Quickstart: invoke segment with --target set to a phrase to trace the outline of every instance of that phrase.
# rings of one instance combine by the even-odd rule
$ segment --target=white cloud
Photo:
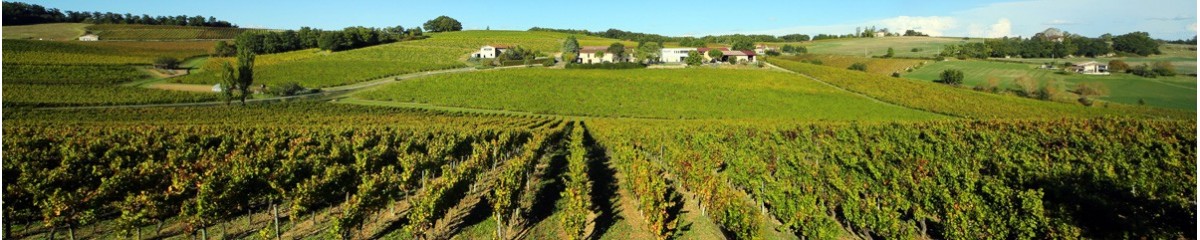
[[[1188,26],[1188,30],[1192,31],[1193,33],[1197,32],[1197,23],[1192,23]]]
[[[991,27],[987,34],[987,37],[992,38],[997,38],[1009,36],[1012,36],[1012,25],[1011,21],[1007,18],[1000,18],[997,23],[991,25]]]
[[[942,36],[946,30],[953,29],[957,25],[957,21],[954,17],[936,16],[915,17],[913,16],[900,16],[881,20],[877,22],[893,32],[902,32],[906,30],[916,30],[932,36]]]

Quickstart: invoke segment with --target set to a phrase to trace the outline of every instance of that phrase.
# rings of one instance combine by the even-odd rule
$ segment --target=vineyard
[[[784,224],[780,228],[806,238],[973,239],[1118,238],[1137,236],[1156,238],[1182,238],[1195,230],[1195,148],[1194,121],[1102,120],[1041,120],[937,121],[924,123],[832,124],[791,125],[787,124],[750,124],[746,122],[681,124],[676,122],[632,121],[596,121],[591,124],[600,144],[608,148],[623,173],[635,176],[633,191],[647,200],[642,212],[651,216],[665,212],[652,206],[672,205],[661,191],[682,190],[696,193],[695,201],[733,238],[746,239],[762,237],[756,229],[763,227],[759,214],[767,214]]]
[[[238,107],[84,110],[18,110],[5,120],[4,162],[6,227],[16,239],[74,235],[85,238],[145,237],[356,238],[493,238],[516,239],[636,236],[628,231],[646,231],[644,237],[663,239],[684,236],[739,239],[816,238],[1120,238],[1124,236],[1181,237],[1194,228],[1195,128],[1193,121],[1116,119],[1006,120],[950,120],[870,123],[733,120],[680,121],[599,119],[582,122],[545,118],[442,113],[321,103],[291,103]],[[629,205],[633,212],[620,211],[613,202]],[[719,235],[694,235],[712,227]]]
[[[218,100],[218,95],[210,93],[195,93],[158,90],[120,86],[120,83],[146,78],[145,74],[131,66],[117,65],[28,65],[7,64],[3,66],[5,81],[3,92],[3,100],[6,107],[46,107],[108,105],[194,102]]]
[[[955,116],[980,119],[1003,118],[1021,119],[1026,118],[1051,118],[1071,116],[1080,117],[1121,116],[1160,117],[1187,119],[1194,119],[1194,113],[1174,110],[1131,106],[1119,104],[1108,104],[1096,107],[1085,107],[1080,105],[1036,100],[1007,95],[985,93],[929,82],[883,76],[774,58],[767,58],[768,62],[783,68],[816,78],[833,85],[891,103],[918,109]]]
[[[194,26],[150,25],[114,24],[99,24],[86,27],[88,31],[98,35],[103,40],[199,40],[232,39],[239,34],[246,31],[266,31],[253,29],[237,28],[204,27]]]
[[[209,54],[214,42],[60,42],[48,41],[14,40],[4,39],[3,44],[4,64],[73,65],[127,65],[150,64],[158,57],[172,57],[180,59]]]
[[[759,70],[667,69],[617,70],[605,71],[585,70],[514,69],[509,70],[443,75],[407,80],[356,94],[355,97],[376,100],[425,103],[444,106],[471,107],[529,112],[586,116],[657,118],[670,119],[723,118],[768,118],[849,120],[853,119],[872,120],[890,119],[897,120],[936,119],[942,116],[873,102],[792,74]]]
[[[906,59],[872,58],[856,56],[806,54],[804,55],[786,56],[780,57],[781,59],[799,62],[818,62],[822,65],[837,68],[846,69],[856,63],[861,63],[866,64],[868,73],[879,75],[890,76],[894,73],[905,73],[908,68],[916,68],[932,62],[932,60]]]

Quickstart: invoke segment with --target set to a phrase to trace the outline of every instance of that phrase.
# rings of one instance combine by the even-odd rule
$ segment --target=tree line
[[[972,58],[993,58],[1011,57],[1034,58],[1064,58],[1069,56],[1090,57],[1104,56],[1113,53],[1119,53],[1143,56],[1162,53],[1158,48],[1160,43],[1150,38],[1148,33],[1142,32],[1135,32],[1113,37],[1109,34],[1096,38],[1092,38],[1066,33],[1060,38],[1050,36],[1040,33],[1030,38],[1012,38],[988,39],[981,43],[977,42],[948,46],[941,51],[940,56],[945,57]]]
[[[82,23],[105,24],[133,24],[217,27],[238,27],[226,21],[216,19],[215,17],[193,16],[180,15],[176,16],[151,16],[146,14],[138,15],[127,13],[123,14],[110,12],[62,11],[56,8],[47,8],[41,5],[18,2],[5,2],[3,4],[3,25],[22,25],[48,23]]]
[[[372,28],[358,26],[345,28],[342,30],[324,30],[307,27],[303,27],[298,30],[274,31],[251,31],[243,33],[237,37],[237,42],[253,42],[258,43],[250,50],[257,54],[270,54],[312,48],[318,48],[322,50],[341,51],[400,41],[423,38],[423,32],[420,27],[408,29],[401,26],[378,28]],[[233,56],[236,52],[235,46],[222,41],[215,44],[213,56],[226,57]]]

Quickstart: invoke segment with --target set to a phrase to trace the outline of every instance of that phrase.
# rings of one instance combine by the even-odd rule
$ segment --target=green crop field
[[[982,39],[976,38],[965,40],[961,38],[937,37],[886,37],[882,38],[862,38],[834,39],[793,43],[774,43],[768,44],[776,47],[788,44],[807,47],[809,53],[816,54],[827,54],[860,56],[864,57],[885,55],[888,47],[893,47],[896,57],[933,57],[940,53],[941,49],[948,45],[955,45],[970,42],[982,42]],[[912,52],[912,48],[920,48],[920,52]]]
[[[255,69],[256,83],[275,85],[294,81],[306,87],[315,88],[343,85],[397,75],[425,71],[466,67],[465,61],[470,53],[477,51],[483,45],[501,45],[520,46],[544,52],[547,55],[557,51],[568,34],[544,32],[503,31],[464,31],[432,34],[429,39],[407,41],[333,53],[311,49],[282,53],[257,56]],[[212,84],[220,82],[216,71],[205,71],[206,73],[191,75],[179,80],[185,83]],[[581,45],[596,44],[607,45],[617,40],[590,37],[579,37]],[[207,64],[208,68],[218,67],[219,61],[230,61],[230,59],[214,58]]]
[[[882,76],[842,69],[815,65],[774,58],[766,58],[769,62],[783,68],[812,76],[837,86],[885,101],[908,107],[955,116],[974,118],[1047,118],[1074,117],[1125,116],[1194,118],[1194,114],[1190,112],[1116,104],[1112,104],[1102,107],[1086,107],[1076,104],[1042,101],[1012,96],[978,92],[968,89],[949,86],[922,80]]]
[[[258,29],[205,27],[189,26],[151,25],[115,24],[99,24],[97,25],[86,26],[88,31],[97,35],[104,41],[111,40],[202,40],[225,39],[232,39],[242,32],[249,31],[266,31]]]
[[[570,70],[518,69],[426,77],[403,81],[355,95],[363,99],[424,103],[437,105],[585,116],[666,118],[781,118],[843,120],[860,119],[938,119],[938,115],[877,103],[792,74],[760,70],[665,69],[627,70]]]
[[[951,60],[927,65],[911,73],[903,75],[904,77],[931,81],[940,78],[940,73],[948,69],[955,69],[965,71],[965,84],[972,86],[985,83],[990,77],[1002,81],[1001,87],[1017,89],[1013,82],[1017,77],[1026,76],[1041,82],[1046,82],[1054,80],[1061,81],[1067,89],[1074,89],[1074,84],[1085,83],[1101,83],[1109,89],[1109,93],[1100,99],[1113,102],[1135,105],[1141,101],[1150,106],[1188,110],[1194,110],[1196,106],[1197,77],[1183,75],[1171,77],[1146,78],[1128,74],[1119,73],[1108,75],[1057,74],[1057,70],[1038,69],[1036,64],[1030,64],[982,61],[955,61]]]
[[[49,40],[64,41],[75,40],[86,32],[86,28],[92,24],[80,23],[51,23],[49,24],[19,25],[17,26],[3,26],[3,39]]]

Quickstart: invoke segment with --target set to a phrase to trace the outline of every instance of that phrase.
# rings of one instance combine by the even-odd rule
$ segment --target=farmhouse
[[[1107,65],[1101,64],[1094,61],[1090,61],[1083,63],[1075,64],[1067,69],[1068,70],[1076,73],[1092,75],[1107,75],[1109,74]]]
[[[617,62],[632,62],[636,59],[632,57],[631,50],[626,49],[625,55],[627,56],[619,58],[613,54],[607,52],[608,47],[604,46],[585,46],[580,49],[578,61],[580,63],[584,63],[589,64],[594,63]]]
[[[501,45],[496,45],[494,46],[490,45],[486,45],[481,47],[479,52],[472,54],[472,57],[477,58],[495,58],[510,48],[509,46]]]
[[[766,52],[770,51],[774,51],[778,50],[774,48],[769,46],[760,44],[761,45],[757,45],[754,51],[755,53],[760,55],[762,54],[766,54]]]
[[[99,40],[99,36],[94,34],[86,34],[86,35],[79,37],[79,41],[97,41]]]
[[[696,51],[696,48],[663,48],[661,50],[660,59],[665,63],[679,63],[684,62],[690,51]]]
[[[704,56],[706,62],[727,62],[732,59],[734,59],[738,62],[756,62],[756,58],[757,54],[753,51],[743,50],[731,50],[727,48],[700,48],[696,49]],[[721,59],[712,59],[708,54],[708,52],[713,50],[720,51],[722,55]]]

